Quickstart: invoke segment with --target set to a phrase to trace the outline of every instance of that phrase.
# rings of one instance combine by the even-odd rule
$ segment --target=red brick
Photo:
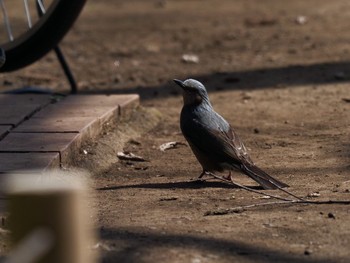
[[[94,137],[98,135],[101,130],[101,125],[99,120],[95,117],[55,117],[49,118],[32,118],[24,122],[12,131],[15,132],[21,132],[32,133],[36,132],[43,133],[52,132],[63,133],[61,132],[80,133],[84,135],[82,136]]]
[[[40,95],[24,94],[20,95],[16,94],[0,94],[0,124],[16,125],[32,114],[37,110],[47,105],[51,102],[51,95]]]
[[[123,116],[127,115],[139,105],[139,95],[71,95],[61,101],[47,106],[34,114],[30,119],[23,122],[0,141],[0,152],[8,154],[11,153],[29,154],[48,153],[60,153],[60,160],[64,165],[74,162],[74,157],[78,153],[82,141],[89,137],[94,137],[100,133],[103,123],[112,120],[117,120],[119,116]],[[13,103],[7,106],[14,105],[16,110],[23,108],[21,105],[28,105],[40,107],[45,103],[49,103],[49,97],[43,98],[43,101],[36,96],[30,97],[20,97]],[[1,98],[5,101],[5,97],[0,96],[0,107],[1,105]],[[10,115],[12,111],[8,111],[6,115]]]
[[[124,96],[131,96],[129,95],[71,95],[57,103],[63,104],[67,104],[65,103],[71,104],[75,104],[84,105],[90,107],[99,105],[106,106],[113,106],[117,107],[126,97]]]
[[[68,103],[56,103],[47,106],[42,110],[34,114],[32,118],[46,118],[51,117],[49,118],[62,117],[99,117],[110,111],[115,107],[101,105],[97,107],[90,107],[86,105],[82,104]]]
[[[81,143],[81,135],[77,133],[9,133],[0,143],[0,152],[59,152],[61,157],[61,162],[65,164],[70,163],[74,158],[74,154],[78,153]]]
[[[119,106],[94,105],[93,107],[85,104],[71,103],[60,103],[52,104],[46,107],[42,110],[34,114],[33,118],[50,118],[63,117],[67,118],[74,117],[94,117],[98,118],[101,122],[101,124],[105,123],[109,121],[113,118],[117,119],[119,110]]]
[[[64,105],[82,105],[87,107],[92,108],[103,106],[106,106],[118,108],[118,115],[115,114],[114,108],[111,112],[108,112],[101,117],[103,123],[112,120],[116,120],[120,116],[126,116],[139,105],[139,95],[135,94],[128,94],[126,95],[72,95],[59,102],[59,104]]]
[[[34,104],[30,105],[26,104],[21,104],[17,105],[0,105],[0,125],[11,125],[15,126],[17,125],[24,120],[29,116],[35,112],[39,107],[39,106]]]
[[[12,171],[27,170],[34,169],[39,171],[43,171],[54,168],[59,168],[60,162],[59,153],[0,153],[0,173],[4,173]]]
[[[12,126],[8,125],[0,125],[0,140],[8,133]]]
[[[15,106],[22,105],[32,105],[43,106],[49,104],[51,101],[51,95],[37,94],[0,94],[0,105],[10,105],[12,106],[17,105]]]
[[[59,102],[64,104],[66,104],[64,103],[85,105],[90,107],[99,105],[108,106],[126,106],[128,103],[135,102],[139,103],[139,95],[135,94],[128,94],[126,95],[72,95]]]
[[[129,95],[119,95],[121,96],[121,100],[119,104],[119,115],[125,117],[126,117],[130,115],[132,111],[136,109],[140,102],[140,100],[139,95],[133,94]]]

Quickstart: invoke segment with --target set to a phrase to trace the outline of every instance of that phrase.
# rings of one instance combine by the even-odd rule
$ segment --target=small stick
[[[306,200],[295,195],[281,188],[279,188],[279,189],[292,196],[296,198],[297,198],[297,200],[293,200],[273,195],[267,194],[263,192],[256,190],[253,189],[240,184],[233,181],[231,176],[231,180],[228,180],[216,175],[215,174],[210,172],[206,172],[206,174],[211,176],[214,177],[214,178],[233,185],[248,191],[273,198],[284,201],[286,202],[273,202],[267,203],[265,204],[270,204],[289,203],[287,202],[294,203],[317,204],[350,204],[350,200],[332,200],[322,201]]]
[[[313,204],[317,205],[326,204],[341,204],[350,205],[350,200],[331,200],[321,201],[301,200],[291,200],[289,201],[283,201],[267,202],[263,203],[240,206],[235,207],[226,209],[221,209],[213,211],[208,211],[204,214],[205,216],[214,215],[224,215],[236,213],[240,213],[244,211],[249,208],[252,208],[262,206],[272,205],[289,204]]]
[[[271,180],[267,180],[272,184],[279,190],[299,200],[303,200],[303,198],[299,197],[288,191],[284,189],[277,184]],[[265,179],[259,175],[256,175],[259,177],[263,179]],[[234,183],[231,175],[230,174],[231,180]]]
[[[292,193],[284,189],[276,184],[275,185],[278,189],[279,190],[297,199],[301,201],[305,200],[304,199],[295,195]]]
[[[301,201],[301,200],[296,203],[314,204],[343,204],[348,205],[350,204],[350,200],[335,200],[319,201],[305,200]]]
[[[235,207],[227,209],[215,211],[209,211],[205,213],[205,216],[210,215],[223,215],[233,213],[238,213],[243,211],[248,208],[251,208],[260,206],[286,204],[313,204],[317,205],[324,204],[339,204],[350,205],[350,200],[330,200],[320,201],[306,200],[299,197],[277,186],[279,190],[281,190],[286,193],[298,199],[296,200],[288,199],[282,197],[264,193],[260,191],[250,188],[235,182],[232,180],[232,176],[230,176],[230,180],[218,176],[211,172],[205,171],[202,175],[206,174],[211,176],[216,179],[238,187],[251,192],[277,199],[283,201],[269,202]]]
[[[279,190],[297,199],[298,200],[303,200],[303,199],[286,190],[279,186],[273,182],[271,180],[271,184],[272,182],[277,188]],[[232,175],[230,176],[231,182],[234,182],[232,183],[236,184],[233,180]]]
[[[298,200],[292,200],[290,201],[282,201],[268,202],[256,204],[242,206],[232,207],[234,208],[220,209],[216,210],[208,211],[204,214],[205,216],[214,215],[224,215],[236,213],[240,213],[244,211],[249,208],[252,208],[262,206],[271,205],[288,204],[297,203],[300,201]]]
[[[225,179],[210,172],[205,172],[209,175],[210,175],[216,179],[220,180],[246,190],[252,192],[262,195],[271,197],[279,200],[287,201],[289,202],[294,200],[284,198],[282,197],[277,196],[264,193],[260,191],[256,190],[253,189],[242,185],[238,183],[232,181],[232,179],[230,180]]]

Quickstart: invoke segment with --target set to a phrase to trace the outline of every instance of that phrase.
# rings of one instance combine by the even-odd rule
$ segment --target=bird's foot
[[[231,181],[231,178],[230,180],[231,173],[227,176],[220,176],[215,174],[215,173],[207,171],[205,171],[205,175],[212,177],[210,178],[218,179],[222,181]]]
[[[215,177],[217,178],[218,176],[211,172],[204,170],[203,171],[199,176],[198,175],[197,182],[200,183],[198,182],[203,183],[207,181],[208,180],[203,178],[204,176],[209,177],[211,177],[207,179],[215,178]]]
[[[207,176],[211,174],[204,170],[202,172],[198,177],[196,181],[197,183],[201,183],[206,182],[206,179],[203,178],[206,174]]]

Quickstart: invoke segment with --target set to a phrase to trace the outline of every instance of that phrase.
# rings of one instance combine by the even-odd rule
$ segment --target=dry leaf
[[[172,142],[168,142],[163,144],[159,146],[159,148],[161,151],[165,151],[169,149],[172,149],[179,145],[186,145],[186,144],[179,142],[174,141]]]
[[[117,155],[118,158],[122,160],[135,161],[142,162],[146,161],[143,157],[139,156],[136,155],[130,152],[118,152]]]

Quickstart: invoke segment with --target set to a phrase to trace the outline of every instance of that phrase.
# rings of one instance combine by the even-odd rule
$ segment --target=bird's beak
[[[173,80],[173,81],[182,88],[185,88],[185,86],[183,82],[183,81],[176,79]]]

